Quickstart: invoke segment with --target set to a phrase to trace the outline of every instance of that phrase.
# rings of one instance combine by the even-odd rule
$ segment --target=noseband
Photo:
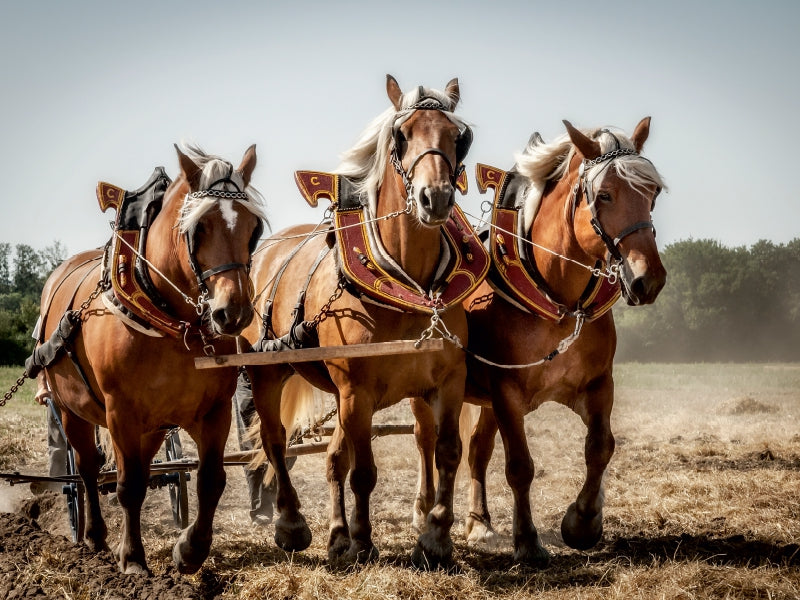
[[[235,262],[222,264],[203,271],[195,255],[195,241],[191,231],[184,234],[190,265],[196,277],[199,289],[203,295],[207,295],[209,291],[205,282],[213,276],[226,271],[242,269],[249,275],[251,260],[246,264]],[[231,179],[233,169],[231,165],[229,175],[215,181],[206,189],[187,194],[187,197],[195,199],[209,196],[222,199],[228,199],[242,201],[248,201],[249,197],[246,192],[242,191],[238,184]],[[255,244],[260,237],[263,226],[260,221],[254,233],[250,248],[251,256]],[[229,183],[235,187],[237,191],[229,191],[222,189],[215,189],[215,185]]]
[[[619,248],[619,243],[627,236],[641,229],[652,229],[654,237],[657,233],[651,220],[637,222],[623,229],[617,236],[612,238],[604,229],[599,218],[592,185],[594,180],[618,158],[624,156],[641,156],[633,149],[620,148],[617,141],[617,148],[591,160],[584,159],[579,168],[579,179],[574,188],[572,213],[574,218],[575,211],[580,201],[580,192],[582,191],[592,215],[590,222],[594,230],[607,247],[609,255],[618,263],[623,262],[623,257]],[[591,168],[602,163],[607,163],[591,180],[588,176]],[[653,202],[660,192],[660,187],[656,192]]]
[[[398,117],[393,128],[393,145],[390,159],[392,164],[402,179],[409,199],[412,197],[412,180],[414,171],[417,165],[423,157],[430,154],[441,156],[447,164],[450,174],[451,184],[455,187],[457,179],[465,169],[463,161],[471,145],[473,138],[472,130],[467,126],[460,132],[456,142],[456,163],[455,167],[447,155],[440,149],[431,147],[424,150],[413,159],[407,170],[403,168],[399,148],[400,125]],[[437,110],[445,113],[449,110],[437,99],[424,95],[421,86],[419,92],[421,97],[418,101],[407,109],[403,113],[419,110]]]

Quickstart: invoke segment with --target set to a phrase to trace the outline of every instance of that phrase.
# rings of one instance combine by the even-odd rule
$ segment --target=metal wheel
[[[67,499],[67,508],[69,523],[72,535],[73,542],[78,543],[83,539],[85,526],[84,486],[82,480],[67,483],[61,488]],[[68,460],[67,469],[69,475],[78,475],[75,463],[74,450],[68,444]]]
[[[168,488],[174,521],[175,525],[181,529],[187,528],[189,523],[188,502],[188,494],[187,483],[189,476],[187,472],[183,471],[176,472],[167,474]],[[165,440],[165,451],[167,461],[180,460],[183,456],[182,448],[179,436],[178,429],[173,429]]]
[[[76,481],[65,483],[62,487],[62,492],[66,495],[68,520],[71,531],[73,542],[78,543],[83,539],[85,530],[85,507],[84,503],[85,493],[85,487],[79,476]],[[66,447],[67,457],[66,471],[68,475],[78,476],[74,450],[68,441],[63,426],[60,415],[53,404],[52,399],[47,398],[47,406],[53,419],[56,424]]]

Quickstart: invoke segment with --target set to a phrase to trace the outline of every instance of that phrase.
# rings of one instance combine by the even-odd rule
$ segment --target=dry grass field
[[[463,541],[467,480],[459,478],[454,531],[458,568],[450,573],[414,571],[409,558],[416,539],[409,522],[416,478],[416,450],[411,436],[382,437],[374,442],[379,478],[372,505],[374,537],[382,553],[378,563],[334,572],[326,566],[327,489],[324,478],[324,455],[300,456],[292,472],[315,540],[307,551],[290,556],[275,547],[271,527],[256,529],[249,524],[244,478],[239,467],[228,467],[228,484],[215,521],[216,535],[209,560],[197,575],[181,578],[172,568],[171,549],[176,538],[166,489],[151,491],[145,503],[144,528],[151,578],[116,575],[110,553],[92,557],[60,536],[69,536],[63,497],[52,494],[33,501],[27,487],[0,483],[0,509],[36,516],[39,529],[25,515],[2,515],[0,578],[5,598],[40,592],[40,597],[88,598],[155,597],[244,598],[503,598],[615,599],[800,598],[800,365],[712,364],[685,365],[625,364],[616,367],[617,395],[613,424],[618,446],[606,476],[605,536],[595,549],[584,553],[565,547],[559,537],[560,518],[583,482],[583,425],[573,413],[550,403],[527,417],[528,438],[537,467],[533,495],[535,521],[554,560],[542,572],[513,564],[510,558],[511,495],[504,477],[500,443],[492,462],[489,486],[493,522],[503,541],[498,548],[470,548]],[[33,386],[29,383],[0,412],[0,471],[46,472],[44,410],[32,401]],[[377,415],[376,423],[411,423],[410,412],[406,403]],[[113,542],[120,524],[120,510],[103,500]],[[19,373],[18,369],[0,369],[4,391]]]

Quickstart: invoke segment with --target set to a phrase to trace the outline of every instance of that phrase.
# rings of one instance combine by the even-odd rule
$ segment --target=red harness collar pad
[[[534,262],[528,258],[521,243],[522,238],[519,232],[519,216],[520,206],[516,198],[505,196],[511,186],[518,193],[521,187],[509,185],[517,174],[479,163],[476,167],[477,184],[481,193],[492,187],[495,195],[492,213],[492,225],[489,244],[493,267],[489,276],[489,282],[531,312],[551,321],[560,322],[565,316],[579,312],[584,313],[587,321],[595,320],[610,310],[621,294],[619,283],[611,284],[606,277],[592,277],[574,310],[554,300]]]
[[[159,167],[145,186],[134,192],[128,192],[109,183],[99,182],[97,188],[98,201],[103,212],[110,207],[116,210],[115,234],[109,249],[111,253],[107,263],[115,303],[136,320],[152,327],[163,333],[176,338],[183,336],[188,324],[168,314],[142,283],[137,265],[137,251],[143,252],[147,231],[151,220],[160,209],[163,193],[171,181]]]
[[[405,311],[429,313],[446,309],[461,302],[481,283],[488,273],[490,264],[489,256],[458,205],[454,206],[450,217],[441,229],[445,241],[450,249],[451,258],[447,272],[436,284],[437,289],[425,293],[401,281],[382,266],[371,244],[363,206],[349,193],[353,185],[341,175],[298,170],[294,175],[299,189],[308,202],[314,207],[319,197],[328,197],[335,206],[334,218],[340,269],[348,281],[361,293],[379,302]]]

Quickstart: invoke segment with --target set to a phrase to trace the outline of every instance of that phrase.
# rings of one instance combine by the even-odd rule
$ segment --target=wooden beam
[[[251,365],[261,365],[304,362],[343,358],[354,358],[442,351],[444,347],[444,340],[440,338],[433,338],[420,341],[410,340],[401,340],[385,342],[321,347],[265,352],[256,352],[195,358],[195,367],[199,369]]]

